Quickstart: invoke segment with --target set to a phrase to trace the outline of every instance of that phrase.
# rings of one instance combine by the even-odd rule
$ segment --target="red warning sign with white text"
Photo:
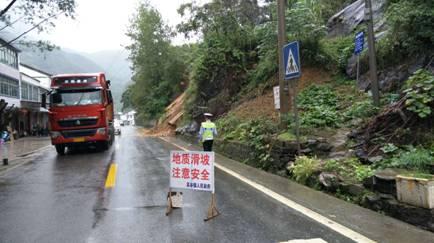
[[[170,156],[170,187],[173,188],[188,189],[214,192],[214,152],[181,151],[171,151]]]

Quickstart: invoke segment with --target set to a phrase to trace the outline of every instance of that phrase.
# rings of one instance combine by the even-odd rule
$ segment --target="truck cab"
[[[53,76],[51,83],[51,90],[49,94],[49,124],[51,140],[52,144],[56,147],[56,151],[62,156],[65,152],[66,148],[81,145],[95,145],[106,151],[114,140],[114,113],[113,100],[110,88],[110,81],[106,79],[104,73],[88,73],[86,74],[65,74]],[[43,96],[43,106],[46,106],[46,97]]]

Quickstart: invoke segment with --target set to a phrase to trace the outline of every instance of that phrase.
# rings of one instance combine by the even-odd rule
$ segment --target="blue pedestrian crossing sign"
[[[284,59],[284,74],[285,72],[284,79],[287,80],[293,79],[295,78],[299,78],[301,75],[301,67],[300,58],[299,47],[299,43],[300,42],[296,41],[288,44],[283,47]]]
[[[358,55],[363,51],[364,47],[364,31],[357,33],[355,37],[355,45],[354,54],[357,55]]]

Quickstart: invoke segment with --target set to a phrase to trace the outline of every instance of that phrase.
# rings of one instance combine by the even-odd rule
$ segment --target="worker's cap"
[[[204,116],[207,117],[213,117],[213,114],[209,113],[204,113]]]

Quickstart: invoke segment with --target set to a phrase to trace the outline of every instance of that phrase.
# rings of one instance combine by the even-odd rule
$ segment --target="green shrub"
[[[294,180],[300,183],[305,184],[308,179],[316,172],[319,171],[320,167],[320,162],[318,159],[314,158],[310,158],[306,156],[300,156],[296,158],[295,164],[292,168],[292,171]]]
[[[374,171],[370,166],[364,165],[359,165],[361,166],[357,166],[355,170],[355,178],[356,178],[358,182],[362,182],[367,178],[371,177],[374,175]]]
[[[414,75],[406,82],[405,87],[408,87],[403,91],[406,96],[405,104],[407,109],[417,114],[421,118],[426,118],[432,114],[432,104],[434,100],[434,76],[428,72],[423,69],[416,71]]]
[[[321,106],[315,106],[303,112],[301,116],[301,123],[303,126],[312,127],[339,127],[341,120],[340,116],[336,110],[337,109],[327,106],[319,105]]]
[[[312,85],[300,92],[297,98],[298,103],[299,107],[302,111],[301,116],[301,125],[309,127],[338,127],[341,120],[340,116],[337,111],[338,101],[337,95],[332,88],[326,85]]]
[[[365,179],[372,176],[375,171],[369,166],[361,164],[357,158],[348,158],[340,160],[333,159],[327,160],[322,166],[323,170],[328,172],[332,172],[337,174],[341,177],[347,180],[352,180],[356,179],[356,182],[361,182]]]
[[[388,154],[392,154],[396,152],[399,148],[395,145],[392,143],[388,143],[386,144],[382,147],[380,149],[383,153]]]
[[[411,147],[407,150],[401,151],[400,153],[392,158],[388,166],[398,168],[402,168],[411,170],[415,170],[419,172],[423,172],[430,173],[434,164],[434,152],[427,149],[418,147],[417,148]]]
[[[386,15],[388,23],[391,28],[389,36],[391,47],[402,53],[402,52],[412,54],[419,53],[431,49],[434,44],[434,19],[434,15],[433,11],[434,7],[434,1],[418,0],[390,0]]]
[[[326,160],[323,166],[323,170],[329,172],[335,172],[339,170],[340,170],[340,161],[335,159],[328,159],[330,160]]]
[[[364,118],[371,117],[377,114],[379,110],[379,108],[374,105],[373,104],[371,100],[362,100],[364,101],[359,101],[354,103],[344,114],[346,120],[349,120],[357,118]]]
[[[254,153],[249,160],[252,164],[262,169],[267,170],[271,169],[273,165],[273,161],[269,153],[270,144],[269,143],[269,138],[278,131],[278,125],[266,118],[258,118],[246,121],[242,121],[234,116],[232,115],[227,115],[216,122],[219,128],[220,136],[226,140],[233,140],[242,142],[254,149]]]
[[[331,87],[327,85],[311,85],[298,94],[297,100],[299,108],[304,109],[309,109],[315,106],[319,106],[321,105],[336,108],[338,100],[337,95]]]
[[[286,132],[279,134],[277,138],[278,140],[283,141],[294,141],[296,140],[296,136],[293,133],[289,132]]]
[[[332,39],[323,39],[321,42],[321,50],[325,55],[328,61],[327,64],[327,68],[332,70],[337,69],[341,71],[341,72],[345,72],[347,65],[348,59],[352,56],[354,47],[354,41],[352,35],[347,37],[339,37]]]

